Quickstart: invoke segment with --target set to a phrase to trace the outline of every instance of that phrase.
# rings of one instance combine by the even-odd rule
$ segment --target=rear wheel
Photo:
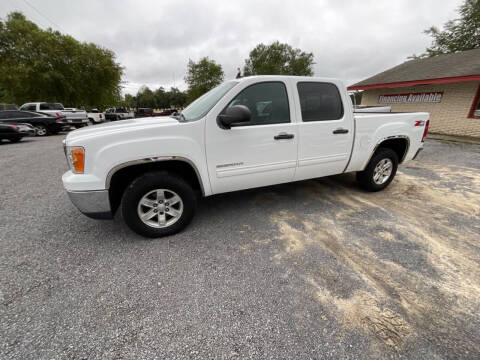
[[[48,133],[47,127],[44,125],[37,125],[35,126],[36,130],[36,135],[39,136],[46,136]]]
[[[144,236],[153,238],[171,235],[180,231],[187,226],[193,217],[195,209],[196,203],[195,193],[188,183],[176,175],[165,172],[152,172],[139,177],[130,184],[125,191],[122,203],[122,213],[126,223],[135,232]]]
[[[373,192],[382,190],[388,186],[395,176],[398,165],[398,156],[393,150],[386,148],[380,148],[373,156],[365,170],[357,173],[357,180],[359,183],[365,190]]]

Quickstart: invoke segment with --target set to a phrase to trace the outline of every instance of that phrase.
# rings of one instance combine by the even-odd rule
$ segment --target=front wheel
[[[126,223],[133,231],[143,236],[154,238],[175,234],[187,226],[193,217],[196,205],[196,199],[194,191],[186,181],[176,175],[165,172],[151,172],[139,177],[130,184],[125,191],[122,203],[122,213]]]
[[[48,134],[48,130],[46,126],[44,125],[37,125],[35,126],[36,130],[36,136],[46,136]]]
[[[395,176],[398,165],[398,156],[393,150],[386,148],[380,148],[373,156],[364,171],[357,172],[357,180],[361,186],[365,190],[373,192],[382,190],[388,186]]]

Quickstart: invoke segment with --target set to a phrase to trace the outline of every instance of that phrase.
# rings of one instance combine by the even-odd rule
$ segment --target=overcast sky
[[[237,67],[242,67],[251,49],[260,42],[267,44],[277,40],[313,53],[315,58],[314,75],[339,78],[349,85],[405,61],[410,54],[422,52],[432,40],[421,32],[431,25],[440,26],[448,20],[457,17],[456,10],[463,0],[397,0],[393,1],[375,0],[297,0],[291,1],[272,0],[240,1],[218,0],[206,1],[162,0],[152,1],[29,0],[0,0],[0,17],[4,18],[11,11],[20,10],[31,20],[44,28],[50,27],[71,35],[79,40],[93,42],[115,51],[118,60],[125,68],[125,92],[134,93],[143,83],[153,89],[161,85],[167,88],[174,85],[185,90],[184,78],[188,59],[197,60],[206,55],[222,65],[227,80],[235,76]]]

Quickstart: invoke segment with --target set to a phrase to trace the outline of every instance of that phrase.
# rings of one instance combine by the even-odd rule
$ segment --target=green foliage
[[[221,66],[214,61],[209,59],[208,57],[205,57],[196,63],[190,59],[187,67],[187,76],[184,78],[188,86],[187,95],[187,102],[190,103],[222,82],[224,78],[224,73]]]
[[[125,106],[132,108],[141,107],[157,109],[176,108],[185,106],[187,99],[187,94],[174,87],[167,91],[162,87],[161,87],[154,91],[145,86],[142,86],[135,97],[130,94],[125,94]]]
[[[6,21],[0,21],[0,86],[3,90],[1,101],[21,104],[31,101],[45,101],[60,102],[67,106],[104,108],[120,101],[120,85],[123,69],[115,60],[115,54],[111,51],[91,43],[81,43],[70,36],[51,29],[43,30],[31,21],[27,20],[23,14],[18,12],[12,12],[7,17]]]
[[[459,8],[460,18],[448,21],[444,26],[443,31],[433,26],[423,32],[433,37],[432,45],[426,49],[426,52],[418,56],[414,55],[410,58],[424,58],[444,54],[480,48],[480,0],[466,0]]]
[[[269,45],[259,44],[249,53],[249,58],[245,60],[244,73],[245,76],[256,75],[288,75],[309,76],[313,76],[313,70],[314,58],[313,53],[306,53],[287,44],[280,43],[277,41]]]

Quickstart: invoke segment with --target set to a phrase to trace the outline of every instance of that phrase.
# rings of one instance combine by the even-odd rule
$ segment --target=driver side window
[[[261,125],[281,123],[286,123],[290,122],[290,113],[287,92],[284,83],[280,82],[262,82],[250,86],[241,91],[228,105],[227,108],[237,105],[244,105],[250,109],[252,115],[249,125]]]

